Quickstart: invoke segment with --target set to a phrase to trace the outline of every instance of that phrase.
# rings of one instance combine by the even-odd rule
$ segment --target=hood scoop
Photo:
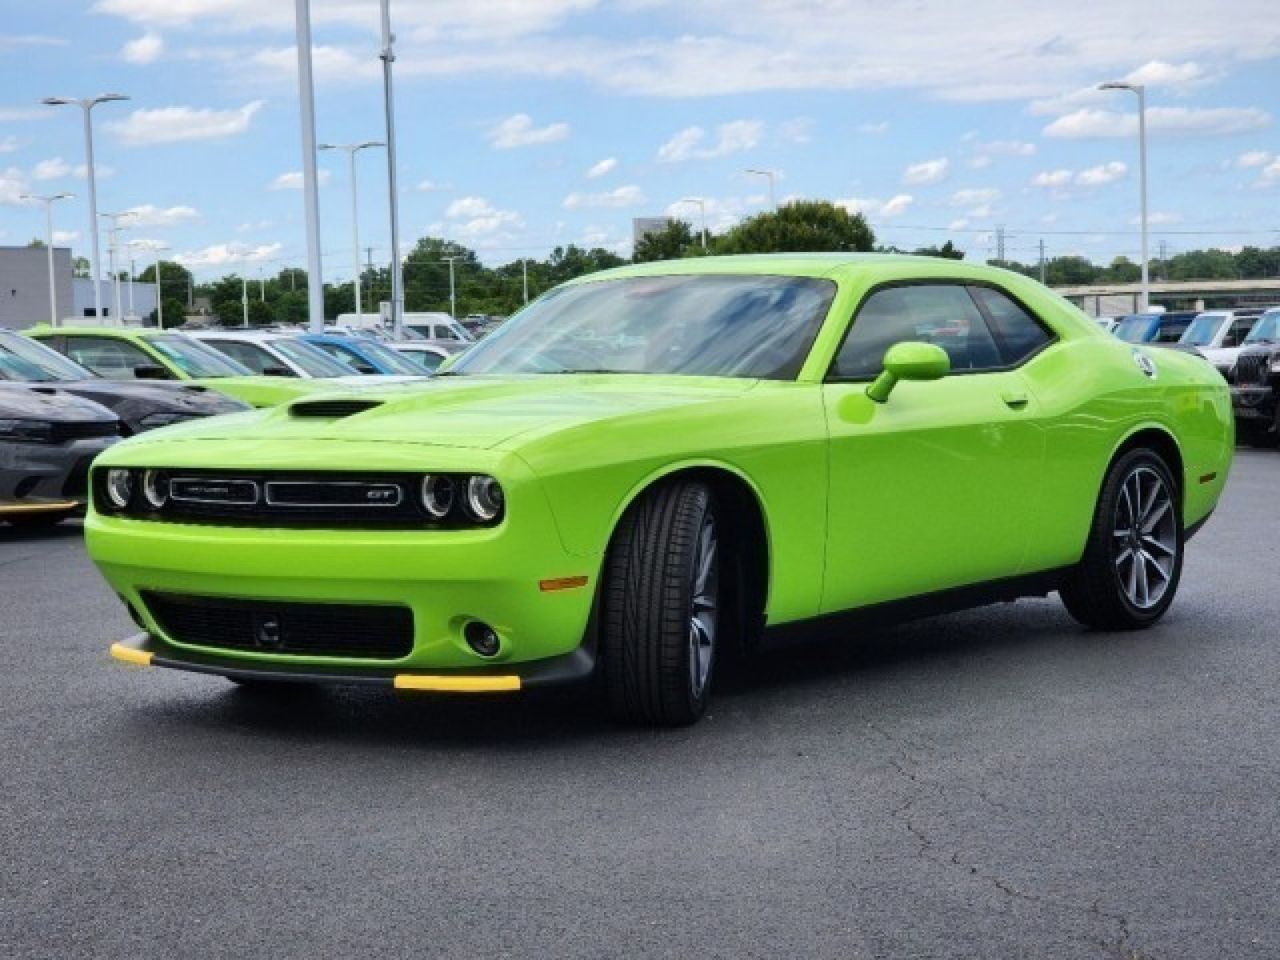
[[[299,418],[334,419],[342,418],[369,411],[382,405],[382,401],[359,399],[340,399],[336,400],[295,401],[289,408],[291,416]]]

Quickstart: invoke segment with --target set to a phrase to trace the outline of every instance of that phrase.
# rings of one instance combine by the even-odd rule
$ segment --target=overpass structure
[[[1162,305],[1170,309],[1196,309],[1280,305],[1280,277],[1257,279],[1150,281],[1150,299],[1153,305]],[[1136,312],[1140,309],[1141,287],[1140,283],[1116,283],[1078,286],[1056,286],[1055,291],[1094,316],[1117,316]]]

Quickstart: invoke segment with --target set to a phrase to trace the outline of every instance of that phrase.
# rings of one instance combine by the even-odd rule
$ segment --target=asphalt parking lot
[[[107,660],[106,645],[132,631],[124,611],[92,571],[74,525],[42,536],[0,532],[0,700],[0,957],[336,957],[340,956],[1208,958],[1280,956],[1280,643],[1280,512],[1275,509],[1280,453],[1241,451],[1223,506],[1190,548],[1179,599],[1160,627],[1137,635],[1088,635],[1076,627],[1054,598],[988,609],[766,656],[726,680],[703,724],[663,733],[611,726],[568,700],[435,700],[358,691],[305,691],[266,702],[217,679],[122,667]]]

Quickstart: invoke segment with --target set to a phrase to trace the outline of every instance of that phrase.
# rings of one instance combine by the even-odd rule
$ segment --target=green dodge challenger
[[[265,691],[295,681],[377,684],[403,690],[494,693],[591,678],[616,716],[664,725],[693,722],[704,712],[719,657],[788,634],[856,637],[856,625],[1056,592],[1079,622],[1102,631],[1148,627],[1169,608],[1178,586],[1186,540],[1211,514],[1227,480],[1234,440],[1230,397],[1224,379],[1200,357],[1120,343],[1066,302],[1027,278],[991,268],[922,257],[824,254],[700,259],[632,266],[579,279],[543,295],[432,382],[349,394],[338,392],[124,441],[95,461],[86,531],[90,553],[143,632],[111,649],[119,661],[218,674]]]

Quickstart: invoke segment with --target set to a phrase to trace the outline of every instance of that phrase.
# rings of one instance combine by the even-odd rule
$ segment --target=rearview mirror
[[[136,379],[153,380],[166,380],[172,377],[166,368],[157,364],[142,364],[133,368],[133,374]]]
[[[867,396],[877,403],[885,403],[899,380],[916,381],[925,381],[943,378],[950,372],[950,360],[948,355],[941,347],[923,342],[902,342],[890,347],[884,356],[882,373],[867,387]]]

